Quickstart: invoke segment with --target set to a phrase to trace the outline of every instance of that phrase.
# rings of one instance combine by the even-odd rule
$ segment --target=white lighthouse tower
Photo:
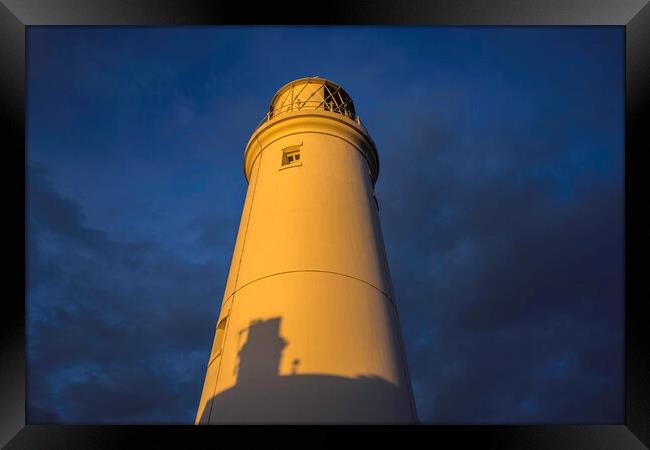
[[[244,152],[244,173],[249,184],[195,423],[412,423],[417,420],[401,338],[398,315],[383,242],[374,185],[378,177],[379,163],[375,144],[359,120],[350,97],[339,85],[315,76],[289,82],[274,95],[264,122],[253,132]]]

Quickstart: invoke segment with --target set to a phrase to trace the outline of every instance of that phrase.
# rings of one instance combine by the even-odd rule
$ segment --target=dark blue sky
[[[191,423],[194,419],[247,186],[242,171],[243,148],[276,90],[291,79],[317,75],[340,83],[352,96],[357,110],[377,144],[381,165],[376,191],[419,416],[423,422],[458,423],[623,422],[623,287],[624,33],[622,27],[529,28],[325,27],[86,28],[28,27],[28,169],[28,415],[30,422]]]

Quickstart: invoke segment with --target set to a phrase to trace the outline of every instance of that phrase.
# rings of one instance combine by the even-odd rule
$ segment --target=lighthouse
[[[352,99],[341,86],[321,77],[306,77],[289,82],[277,91],[261,124],[254,131],[244,150],[244,172],[248,187],[196,417],[196,424],[242,423],[415,423],[417,419],[379,217],[379,205],[373,190],[379,174],[379,160],[375,144],[356,113]]]

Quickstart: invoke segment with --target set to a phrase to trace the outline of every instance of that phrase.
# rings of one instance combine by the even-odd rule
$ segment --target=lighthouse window
[[[282,166],[285,166],[294,164],[300,160],[300,147],[290,147],[283,150],[282,161]],[[300,164],[295,164],[298,165]]]
[[[212,356],[210,363],[211,364],[217,357],[221,355],[221,352],[225,335],[225,330],[227,322],[228,317],[225,317],[219,322],[216,330],[215,337],[213,345]]]

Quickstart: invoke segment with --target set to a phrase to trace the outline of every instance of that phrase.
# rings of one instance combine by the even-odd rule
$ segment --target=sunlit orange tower
[[[244,153],[244,172],[249,185],[196,419],[196,424],[270,422],[295,423],[411,423],[417,420],[401,338],[398,316],[383,242],[374,188],[380,165],[375,145],[356,113],[351,98],[339,85],[316,76],[288,82],[274,95],[265,118],[251,136]]]

